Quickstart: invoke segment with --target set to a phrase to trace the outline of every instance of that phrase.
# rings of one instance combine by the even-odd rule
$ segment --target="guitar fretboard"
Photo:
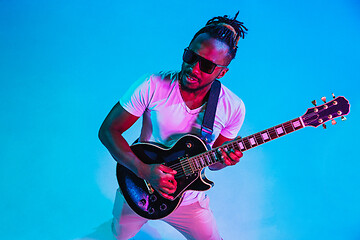
[[[221,162],[221,154],[219,151],[219,147],[227,151],[233,149],[239,150],[243,152],[260,145],[283,136],[292,132],[296,131],[305,127],[300,117],[270,128],[265,130],[246,137],[234,140],[229,143],[188,159],[184,159],[181,165],[182,165],[185,174],[190,174],[196,171],[198,171],[217,162]]]

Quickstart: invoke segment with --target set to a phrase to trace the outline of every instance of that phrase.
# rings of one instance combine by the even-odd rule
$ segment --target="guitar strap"
[[[213,83],[211,87],[206,107],[204,115],[203,122],[201,128],[201,138],[208,144],[212,141],[214,140],[213,134],[212,136],[213,130],[214,120],[220,92],[221,86],[221,85],[220,81],[216,79]]]

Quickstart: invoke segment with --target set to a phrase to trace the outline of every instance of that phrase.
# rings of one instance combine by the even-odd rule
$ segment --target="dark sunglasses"
[[[204,58],[194,52],[187,47],[188,48],[185,48],[183,56],[183,61],[186,63],[191,65],[197,62],[199,62],[199,66],[201,71],[206,73],[209,74],[213,73],[214,69],[217,67],[226,67],[228,66],[219,65],[212,62],[211,61]]]

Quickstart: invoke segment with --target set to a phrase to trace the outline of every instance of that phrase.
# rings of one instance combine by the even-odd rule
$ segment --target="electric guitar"
[[[172,147],[168,148],[156,143],[134,143],[130,148],[140,160],[147,164],[163,164],[177,171],[175,178],[177,182],[177,189],[172,195],[174,199],[170,200],[163,197],[155,190],[151,186],[146,180],[139,178],[131,171],[118,163],[116,173],[118,182],[125,199],[131,208],[139,215],[148,219],[159,219],[165,217],[175,210],[181,202],[183,194],[186,190],[206,191],[212,187],[214,183],[207,179],[204,174],[204,168],[217,162],[221,162],[219,147],[208,151],[206,144],[199,137],[189,134],[180,138]],[[231,141],[231,142],[221,146],[222,149],[227,150],[236,149],[243,152],[247,150],[301,129],[308,126],[316,127],[322,125],[326,128],[324,123],[332,120],[332,124],[336,124],[334,118],[340,117],[345,120],[345,115],[349,114],[350,106],[348,100],[341,96],[336,98],[333,94],[334,100],[327,102],[323,96],[322,100],[326,103],[316,107],[316,100],[312,101],[315,107],[308,109],[306,113],[302,116],[267,129],[249,136]]]

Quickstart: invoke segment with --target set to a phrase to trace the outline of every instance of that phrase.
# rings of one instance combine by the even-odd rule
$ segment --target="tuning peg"
[[[325,122],[323,125],[322,123],[323,129],[327,129],[326,128]]]
[[[333,126],[334,125],[337,123],[334,118],[331,122]]]
[[[326,97],[325,96],[320,99],[325,103],[326,103]]]
[[[315,106],[317,106],[316,103],[317,105],[316,100],[313,100],[311,103]]]
[[[344,116],[341,116],[341,120],[344,121],[348,119]]]
[[[333,92],[332,95],[335,100],[335,96]]]

